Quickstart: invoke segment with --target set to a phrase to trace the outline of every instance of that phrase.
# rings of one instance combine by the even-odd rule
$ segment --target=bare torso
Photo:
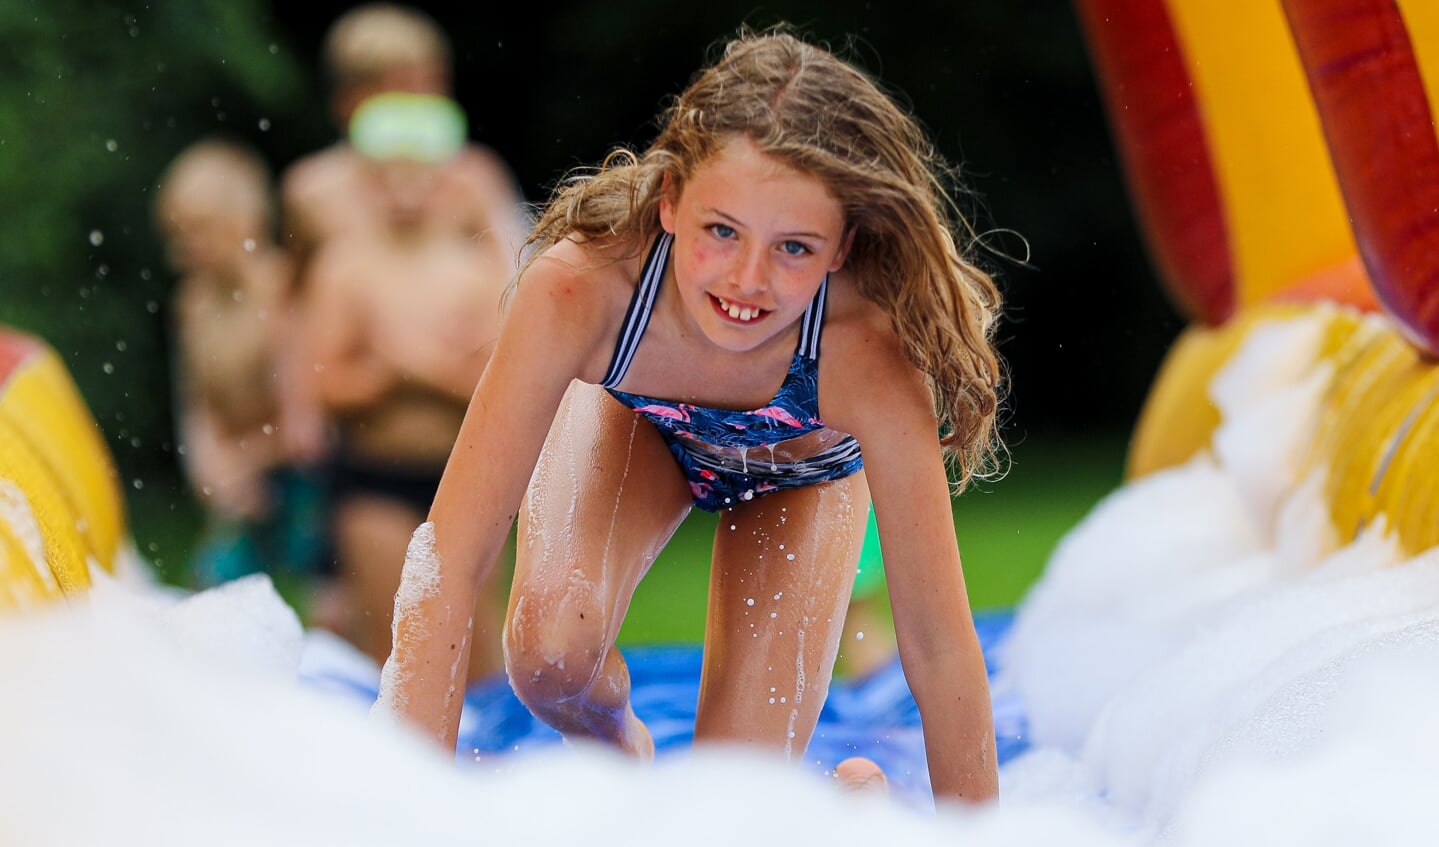
[[[221,436],[237,440],[258,434],[276,422],[275,347],[282,293],[289,280],[289,263],[283,256],[273,252],[256,257],[241,268],[239,279],[188,278],[182,281],[177,306],[178,332],[182,354],[185,390],[191,399],[207,408]]]
[[[364,176],[364,158],[347,144],[335,144],[300,161],[285,176],[283,191],[286,246],[298,255],[307,256],[330,239],[358,231],[374,229],[380,224],[382,199],[372,183]],[[491,233],[497,235],[513,255],[523,241],[523,215],[512,179],[491,151],[471,145],[444,166],[426,212],[429,224],[474,240]]]
[[[315,265],[317,294],[330,304],[343,297],[353,329],[351,343],[387,372],[388,387],[371,401],[331,409],[342,446],[348,456],[435,467],[447,459],[470,397],[498,333],[500,297],[508,281],[506,256],[493,242],[468,240],[450,233],[437,233],[407,243],[377,234],[371,237],[345,236],[325,246],[326,258]]]

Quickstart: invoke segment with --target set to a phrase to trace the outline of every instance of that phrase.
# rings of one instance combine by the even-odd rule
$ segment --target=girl
[[[598,172],[563,185],[531,235],[536,253],[521,274],[495,351],[474,396],[427,521],[411,540],[377,709],[404,717],[453,747],[476,588],[486,578],[518,512],[520,548],[504,636],[508,677],[524,704],[570,739],[602,739],[642,758],[653,755],[652,738],[629,704],[629,678],[615,639],[636,585],[691,507],[722,512],[715,540],[696,738],[801,754],[816,724],[832,672],[872,494],[881,530],[901,660],[921,713],[932,784],[939,797],[983,800],[997,793],[991,706],[953,529],[945,456],[956,456],[962,486],[990,456],[1000,368],[990,339],[1000,301],[992,281],[957,253],[940,164],[915,123],[865,75],[827,52],[785,33],[741,36],[667,110],[660,136],[642,156],[618,152]]]

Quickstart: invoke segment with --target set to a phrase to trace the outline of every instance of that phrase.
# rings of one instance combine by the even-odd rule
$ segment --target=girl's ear
[[[676,232],[675,220],[676,216],[677,191],[675,183],[670,173],[663,173],[662,178],[659,207],[661,225],[665,232],[673,236]]]
[[[856,228],[851,225],[845,232],[841,245],[829,270],[831,272],[837,271],[842,267],[848,256],[853,245],[856,232]]]

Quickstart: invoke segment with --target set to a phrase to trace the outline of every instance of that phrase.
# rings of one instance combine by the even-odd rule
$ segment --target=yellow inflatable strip
[[[66,594],[85,589],[90,583],[86,549],[76,528],[81,518],[71,507],[48,469],[30,447],[26,438],[5,419],[0,418],[0,486],[0,504],[7,523],[12,527],[30,515],[38,526],[44,559],[32,564],[48,595]]]
[[[1381,319],[1362,320],[1350,313],[1345,318],[1332,320],[1321,347],[1320,360],[1332,369],[1319,405],[1328,417],[1321,417],[1308,449],[1305,466],[1305,474],[1312,472],[1321,466],[1328,467],[1329,458],[1339,450],[1344,435],[1343,422],[1332,417],[1334,409],[1353,405],[1350,396],[1362,388],[1362,378],[1354,378],[1351,374],[1372,376],[1373,361],[1385,350],[1396,351],[1386,340],[1392,331]]]
[[[1220,412],[1211,399],[1208,388],[1212,380],[1239,348],[1257,323],[1296,316],[1315,308],[1309,305],[1275,303],[1244,309],[1222,326],[1211,328],[1196,324],[1186,329],[1171,347],[1147,396],[1132,438],[1127,463],[1126,476],[1131,479],[1183,463],[1208,446],[1221,420]]]
[[[1429,383],[1435,383],[1436,373],[1397,332],[1387,334],[1356,360],[1354,366],[1335,375],[1338,390],[1323,408],[1322,421],[1330,436],[1322,439],[1323,447],[1319,460],[1328,466],[1327,491],[1333,522],[1342,539],[1352,538],[1378,514],[1378,487],[1392,462],[1393,453],[1411,423],[1419,402],[1430,393]]]
[[[20,364],[7,382],[0,383],[0,422],[7,424],[34,454],[34,458],[46,468],[53,483],[79,520],[72,530],[82,536],[88,553],[103,567],[111,570],[125,523],[123,500],[110,454],[94,420],[59,357],[46,346]]]
[[[1313,102],[1279,2],[1270,0],[1168,0],[1169,11],[1190,66],[1208,133],[1228,224],[1236,271],[1236,306],[1257,303],[1286,288],[1293,282],[1354,255],[1356,248]],[[1432,4],[1432,0],[1413,0],[1405,5]]]
[[[12,483],[0,479],[0,609],[31,605],[57,593],[53,583],[47,582],[48,568],[43,573],[37,569],[37,558],[43,557],[43,548],[37,557],[20,538],[32,529],[33,519],[29,514],[28,498]],[[22,510],[27,514],[13,516],[8,513]]]
[[[1439,463],[1435,462],[1439,454],[1439,367],[1431,365],[1418,390],[1419,397],[1397,436],[1374,487],[1374,512],[1387,516],[1391,528],[1398,536],[1405,551],[1413,555],[1439,545]]]
[[[1423,82],[1431,113],[1439,116],[1439,4],[1431,0],[1398,0],[1397,4],[1409,35]]]

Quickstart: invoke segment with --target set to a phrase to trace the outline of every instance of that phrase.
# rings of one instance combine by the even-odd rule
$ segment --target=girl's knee
[[[557,705],[584,695],[600,675],[608,646],[598,628],[523,615],[520,607],[506,623],[503,641],[505,668],[512,687],[520,700],[534,710]]]

